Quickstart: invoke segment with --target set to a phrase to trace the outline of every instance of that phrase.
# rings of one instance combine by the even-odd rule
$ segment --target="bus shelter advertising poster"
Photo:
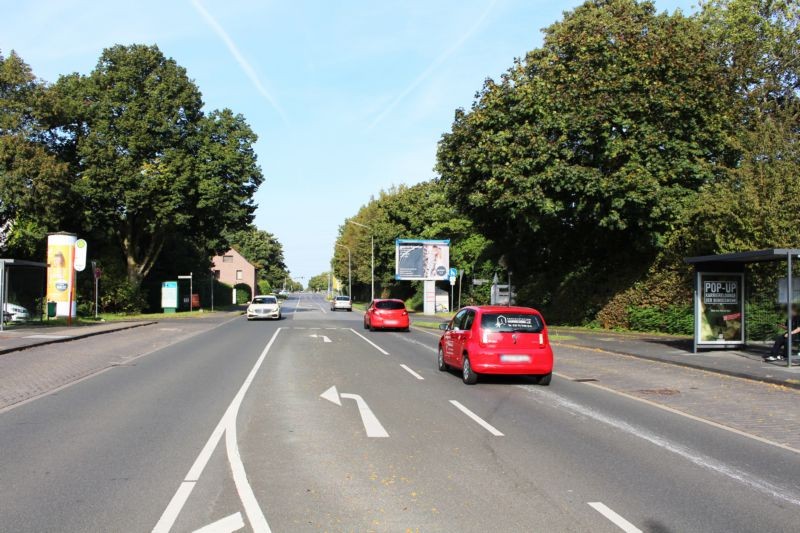
[[[696,328],[699,333],[698,342],[703,343],[719,344],[744,343],[743,316],[743,294],[744,278],[743,274],[729,274],[700,273],[698,277],[698,293],[699,297]]]
[[[76,304],[74,296],[74,278],[73,274],[75,246],[77,239],[76,235],[60,233],[48,235],[47,264],[47,302],[56,302],[56,317],[76,316]]]
[[[396,244],[396,265],[395,280],[448,280],[449,266],[449,240],[417,240],[397,239]]]

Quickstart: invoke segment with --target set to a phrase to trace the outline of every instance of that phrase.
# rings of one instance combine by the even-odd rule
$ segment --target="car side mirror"
[[[440,323],[438,327],[439,330],[446,331],[448,328],[448,324],[446,323]]]

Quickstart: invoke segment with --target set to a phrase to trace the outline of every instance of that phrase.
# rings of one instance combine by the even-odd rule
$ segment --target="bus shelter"
[[[41,270],[42,274],[42,280],[39,286],[30,288],[32,292],[40,293],[42,303],[45,299],[46,285],[44,278],[46,275],[47,264],[45,263],[14,259],[6,259],[0,258],[0,331],[4,331],[4,317],[6,305],[9,301],[9,290],[12,280],[12,273],[30,269]]]
[[[745,301],[745,285],[747,281],[748,265],[766,262],[786,262],[786,279],[779,280],[777,303],[786,307],[788,335],[787,342],[787,367],[792,365],[791,359],[793,339],[791,323],[792,319],[792,305],[800,302],[800,283],[793,279],[793,263],[800,258],[800,249],[786,248],[770,249],[684,258],[685,262],[694,266],[694,331],[693,352],[697,353],[699,349],[727,349],[746,346],[745,327],[747,319]]]

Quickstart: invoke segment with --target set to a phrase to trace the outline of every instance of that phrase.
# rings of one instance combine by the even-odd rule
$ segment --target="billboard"
[[[744,343],[743,311],[744,277],[742,273],[708,273],[704,272],[699,274],[697,290],[698,294],[696,314],[696,337],[698,344],[723,344]]]
[[[74,273],[75,246],[77,239],[75,234],[58,233],[48,235],[47,264],[47,301],[56,303],[56,316],[61,317],[76,316],[76,305],[74,295]]]
[[[449,240],[429,240],[397,239],[396,244],[396,259],[395,280],[448,280],[449,266]]]

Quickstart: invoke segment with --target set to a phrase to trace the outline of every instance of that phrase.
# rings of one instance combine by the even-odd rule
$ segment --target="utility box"
[[[162,283],[161,300],[161,306],[164,313],[176,313],[178,306],[178,281],[168,281]]]

